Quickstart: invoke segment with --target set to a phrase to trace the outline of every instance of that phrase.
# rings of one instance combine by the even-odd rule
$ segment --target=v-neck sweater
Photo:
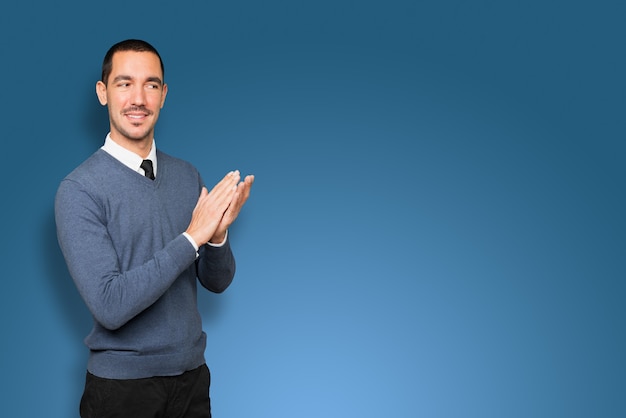
[[[153,181],[127,167],[100,148],[66,177],[59,186],[55,201],[55,213],[58,239],[70,273],[82,297],[93,316],[94,326],[84,342],[90,350],[87,370],[100,378],[131,379],[155,376],[177,375],[203,364],[206,340],[197,306],[197,279],[207,289],[220,293],[230,285],[235,271],[235,263],[228,240],[222,247],[200,246],[197,259],[195,248],[182,233],[187,229],[203,183],[198,171],[189,163],[157,150],[160,174]]]

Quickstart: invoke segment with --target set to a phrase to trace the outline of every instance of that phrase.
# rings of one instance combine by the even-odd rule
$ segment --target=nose
[[[139,85],[134,85],[131,94],[131,104],[136,106],[140,106],[145,104],[145,92],[143,86]]]

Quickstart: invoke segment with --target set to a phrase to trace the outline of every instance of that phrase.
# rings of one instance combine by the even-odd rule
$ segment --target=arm
[[[208,193],[204,187],[193,214],[190,225],[186,232],[197,242],[225,243],[221,246],[201,245],[199,249],[199,257],[197,263],[198,279],[205,288],[216,293],[222,293],[230,284],[234,276],[236,265],[227,236],[227,230],[237,217],[241,209],[249,196],[251,187],[255,176],[249,175],[239,183],[240,175],[237,170],[229,174]],[[218,211],[213,200],[217,201],[222,200],[226,205],[221,204]]]
[[[186,232],[199,246],[199,258],[197,262],[199,280],[204,287],[214,292],[219,293],[223,292],[231,283],[235,272],[235,262],[226,233],[229,226],[233,223],[249,196],[254,177],[250,175],[240,182],[240,175],[238,170],[227,174],[209,193],[204,187],[193,212],[191,222]],[[225,243],[221,246],[199,245],[207,242],[216,243]]]
[[[114,241],[107,230],[107,220],[104,204],[74,181],[65,181],[60,185],[55,202],[55,214],[59,244],[66,260],[69,271],[81,295],[96,321],[106,328],[116,330],[158,300],[184,270],[191,266],[195,259],[195,252],[192,245],[181,235],[172,240],[148,259],[127,270],[123,270]]]

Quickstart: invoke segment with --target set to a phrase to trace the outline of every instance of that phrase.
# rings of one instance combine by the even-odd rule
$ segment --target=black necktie
[[[153,180],[155,179],[152,162],[151,160],[143,160],[140,167],[144,170],[145,174],[145,176]]]

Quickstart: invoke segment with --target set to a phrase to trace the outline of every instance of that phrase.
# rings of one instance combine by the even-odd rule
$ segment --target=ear
[[[168,91],[168,87],[167,84],[164,84],[162,90],[162,95],[160,107],[162,109],[164,105],[165,99]]]
[[[107,104],[106,86],[102,81],[98,81],[96,84],[96,93],[98,97],[99,101],[102,106],[106,106]]]

